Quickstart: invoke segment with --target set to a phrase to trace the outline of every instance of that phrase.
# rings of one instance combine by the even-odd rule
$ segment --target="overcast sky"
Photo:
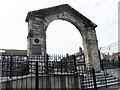
[[[29,11],[37,10],[40,9],[54,6],[62,4],[68,4],[82,14],[91,20],[98,25],[96,29],[97,36],[99,47],[102,47],[117,41],[118,39],[118,1],[120,0],[0,0],[0,49],[27,49],[27,33],[28,27],[26,22],[25,21],[26,16]],[[80,33],[78,31],[75,26],[74,26],[70,23],[66,21],[58,20],[56,20],[51,23],[47,29],[47,49],[48,53],[58,53],[62,54],[69,53],[71,54],[77,52],[80,45],[82,48],[82,41]]]

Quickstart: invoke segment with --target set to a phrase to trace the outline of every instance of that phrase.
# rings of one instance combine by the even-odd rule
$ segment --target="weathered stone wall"
[[[83,33],[81,34],[83,38],[83,43],[85,56],[85,60],[86,66],[91,67],[93,67],[98,70],[101,70],[100,65],[100,60],[98,50],[98,41],[96,36],[96,32],[95,32],[94,28],[92,28],[88,27],[87,29],[86,27],[86,30],[80,33]]]
[[[79,88],[79,89],[81,88],[80,81],[80,76],[75,76],[67,75],[69,76],[65,75],[67,76],[63,75],[65,76],[41,76],[38,78],[39,82],[39,88],[49,88],[53,89],[56,88],[56,89],[60,88],[64,88],[68,89],[73,88]],[[27,89],[25,88],[35,88],[35,78],[33,77],[29,77],[26,79],[27,78],[22,79],[9,81],[6,83],[7,82],[1,83],[2,89],[7,87],[8,88],[13,88],[11,89],[18,88],[20,89],[21,88]]]
[[[39,18],[33,18],[29,20],[28,25],[28,35],[27,40],[28,38],[28,44],[27,49],[28,47],[27,51],[28,50],[27,54],[30,56],[31,55],[43,55],[41,54],[46,53],[46,43],[45,45],[46,41],[43,40],[46,40],[46,34],[44,33],[46,33],[44,29],[43,19]]]

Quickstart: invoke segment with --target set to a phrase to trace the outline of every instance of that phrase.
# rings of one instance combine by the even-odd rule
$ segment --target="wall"
[[[67,89],[72,88],[81,88],[80,81],[80,76],[66,75],[55,75],[57,76],[52,75],[50,76],[39,76],[38,81],[39,79],[39,88],[53,88],[51,89],[56,88],[56,89],[59,88],[69,88]],[[14,80],[10,81],[7,83],[6,82],[2,83],[2,88],[6,88],[6,86],[9,88],[13,87],[12,88],[12,89],[15,88],[35,88],[35,78],[33,77],[28,77],[26,78],[28,79],[24,78],[18,80]]]

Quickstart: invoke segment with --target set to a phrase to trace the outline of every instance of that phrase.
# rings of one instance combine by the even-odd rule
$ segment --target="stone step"
[[[117,78],[113,77],[107,77],[106,79],[107,81],[111,80],[115,80]],[[93,82],[93,81],[92,77],[91,79],[84,79],[84,83],[89,82],[87,81],[92,82]],[[105,78],[100,78],[95,80],[98,82],[105,81]],[[117,80],[118,82],[118,79]]]
[[[113,75],[106,74],[106,80],[105,82],[105,78],[103,73],[96,73],[96,79],[97,87],[101,87],[108,86],[120,83],[119,80],[112,76]],[[84,75],[84,82],[81,83],[81,86],[84,86],[85,89],[90,88],[94,88],[93,78],[91,74],[91,77],[90,75],[86,76],[88,75]],[[106,84],[106,82],[107,82],[107,83]]]
[[[113,83],[108,83],[107,85],[105,84],[101,84],[97,85],[98,88],[102,87],[106,87],[111,86],[117,84],[119,84],[119,82],[115,82]],[[93,84],[92,86],[91,86],[86,87],[86,86],[83,88],[88,90],[88,87],[90,89],[94,88]]]
[[[105,79],[104,75],[98,75],[100,76],[96,75],[96,80],[99,80],[100,78],[100,81],[103,77],[103,81]],[[93,76],[84,76],[85,81],[86,80],[90,80],[93,79]],[[111,79],[115,78],[111,75],[107,75],[106,78],[107,79],[113,78]]]
[[[97,81],[97,84],[102,84],[108,82],[106,83],[118,82],[118,79],[112,79],[110,80],[105,81],[107,82],[103,81]],[[94,84],[93,81],[93,80],[92,80],[88,82],[86,81],[84,82],[85,86],[87,83],[89,86],[89,82],[90,84]]]
[[[113,82],[110,82],[106,84],[107,83],[101,83],[103,84],[99,83],[99,85],[97,82],[97,87],[105,87],[117,84],[119,84],[119,82],[117,81]],[[94,88],[94,84],[92,82],[89,86],[89,84],[85,85],[84,86],[85,89],[90,88]]]

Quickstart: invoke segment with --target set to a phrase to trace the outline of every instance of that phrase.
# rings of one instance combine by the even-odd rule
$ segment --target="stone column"
[[[100,64],[100,60],[98,50],[98,43],[96,35],[95,29],[90,27],[87,27],[83,32],[82,30],[83,43],[85,55],[85,62],[87,67],[93,67],[98,71],[102,70],[101,69]]]
[[[28,56],[33,55],[44,55],[46,52],[46,29],[45,31],[46,28],[44,26],[44,19],[39,17],[40,18],[36,17],[31,17],[33,16],[29,17],[28,24],[28,30],[27,45],[28,45],[27,48],[27,52]]]

